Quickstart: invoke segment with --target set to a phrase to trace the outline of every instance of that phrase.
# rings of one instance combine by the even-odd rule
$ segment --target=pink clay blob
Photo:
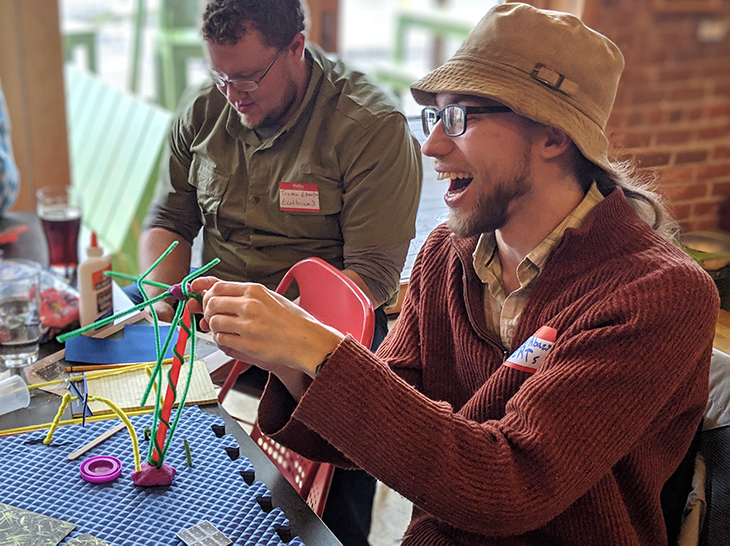
[[[139,486],[150,486],[171,485],[176,471],[175,468],[165,463],[158,469],[154,465],[147,462],[141,462],[141,471],[133,471],[131,476],[134,483]]]

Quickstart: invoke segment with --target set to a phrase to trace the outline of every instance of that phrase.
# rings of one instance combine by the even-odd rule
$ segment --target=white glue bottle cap
[[[92,257],[101,257],[103,254],[103,249],[98,246],[97,236],[95,232],[91,232],[91,238],[90,245],[87,249],[87,256]]]

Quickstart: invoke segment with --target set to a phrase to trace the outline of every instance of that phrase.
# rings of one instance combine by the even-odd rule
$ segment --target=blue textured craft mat
[[[65,544],[86,532],[115,546],[183,545],[175,533],[207,519],[237,545],[305,545],[298,536],[283,542],[276,530],[289,527],[289,520],[278,506],[270,510],[270,492],[260,480],[247,485],[241,473],[250,474],[254,467],[244,455],[232,461],[227,451],[241,452],[233,435],[227,434],[218,438],[212,425],[225,426],[223,419],[201,411],[198,407],[185,407],[165,460],[177,470],[172,485],[159,487],[136,487],[130,476],[134,469],[132,445],[128,432],[124,429],[73,461],[66,459],[70,454],[119,422],[114,420],[61,427],[55,431],[51,445],[40,444],[47,431],[33,432],[0,438],[0,502],[74,523],[78,526],[60,544]],[[111,483],[94,484],[80,478],[79,467],[84,460],[95,455],[112,455],[122,460],[122,475]],[[143,428],[151,426],[152,414],[130,417],[140,442],[141,461],[146,459],[148,441],[143,441]],[[193,468],[187,466],[183,439],[187,439],[191,448]]]

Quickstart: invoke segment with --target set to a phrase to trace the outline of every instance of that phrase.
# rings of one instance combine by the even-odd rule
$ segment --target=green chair
[[[157,83],[157,102],[169,110],[174,111],[184,90],[188,86],[187,73],[187,61],[192,58],[203,58],[203,41],[200,34],[201,18],[201,12],[198,0],[161,0],[159,11],[159,27],[155,42],[155,56]]]
[[[153,194],[160,154],[167,137],[172,119],[171,113],[136,96],[106,84],[97,77],[67,64],[64,72],[65,80],[69,152],[72,184],[79,189],[83,200],[83,222],[85,227],[96,233],[107,253],[112,254],[114,270],[137,275],[137,241],[141,223]]]
[[[85,49],[88,68],[91,72],[97,73],[96,36],[96,29],[88,25],[76,24],[70,24],[63,27],[62,34],[65,61],[69,62],[73,60],[75,50],[79,47]]]
[[[442,9],[427,10],[423,9],[401,9],[396,13],[395,32],[395,38],[390,63],[376,66],[371,75],[375,81],[388,87],[398,96],[403,92],[409,90],[411,84],[423,75],[410,70],[406,65],[405,52],[406,41],[408,33],[412,31],[425,31],[431,38],[457,38],[460,42],[464,40],[477,21],[456,15],[449,11]]]

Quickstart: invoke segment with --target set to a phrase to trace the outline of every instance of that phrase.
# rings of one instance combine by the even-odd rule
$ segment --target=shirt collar
[[[518,278],[523,286],[536,277],[543,269],[553,251],[564,235],[566,230],[570,228],[576,229],[581,227],[588,215],[604,198],[594,182],[582,200],[551,233],[530,252],[518,266]],[[498,260],[496,239],[493,231],[481,235],[473,255],[473,265],[476,272],[483,283],[490,283],[497,279],[501,280],[501,267]]]

